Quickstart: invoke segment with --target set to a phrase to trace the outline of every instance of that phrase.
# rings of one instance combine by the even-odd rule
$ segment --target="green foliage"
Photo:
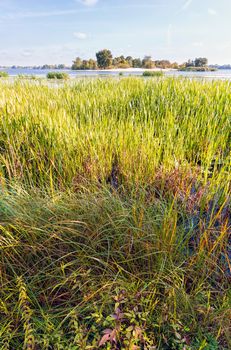
[[[158,60],[156,61],[155,62],[155,66],[158,68],[164,69],[167,68],[176,68],[177,63],[176,62],[174,63],[169,62],[171,61],[165,60]]]
[[[196,58],[195,61],[195,67],[204,67],[208,65],[208,59],[206,58],[199,57],[201,58]]]
[[[0,78],[5,78],[9,77],[9,74],[8,73],[4,71],[0,71]]]
[[[208,60],[209,59],[200,57],[201,58],[195,58],[195,60],[188,60],[188,62],[186,62],[185,67],[183,67],[184,70],[197,71],[204,71],[215,70],[217,69],[212,69],[209,67],[208,66]]]
[[[142,61],[142,67],[146,69],[150,69],[155,68],[155,64],[151,57],[152,56],[145,56],[143,60]]]
[[[110,350],[170,350],[226,350],[230,348],[229,236],[230,228],[230,140],[231,88],[229,82],[201,82],[184,79],[153,79],[125,78],[86,80],[62,84],[54,87],[46,81],[37,82],[18,79],[11,83],[0,82],[0,218],[0,259],[1,263],[0,318],[0,349]]]
[[[94,70],[98,68],[97,66],[97,62],[96,61],[92,59],[86,60],[82,60],[82,59],[78,57],[74,60],[76,61],[73,61],[72,70]]]
[[[219,350],[220,348],[218,343],[214,336],[210,335],[212,334],[208,334],[202,338],[204,339],[200,339],[202,340],[195,339],[192,345],[193,350],[199,349],[204,350]]]
[[[123,55],[117,57],[113,57],[110,50],[105,49],[96,53],[97,61],[91,59],[87,60],[83,60],[78,56],[73,62],[72,69],[75,70],[102,69],[115,67],[113,68],[124,68],[122,69],[131,68],[142,68],[149,69],[157,67],[162,69],[171,68],[177,69],[179,66],[177,62],[172,63],[167,60],[155,60],[157,61],[152,60],[151,56],[145,56],[142,60],[139,58],[134,58],[131,56],[126,57]]]
[[[101,68],[105,69],[111,66],[112,62],[112,58],[113,58],[112,54],[110,50],[105,49],[96,53],[97,63],[98,67]]]
[[[165,74],[161,71],[146,71],[144,72],[143,73],[143,77],[163,77],[164,75]]]
[[[130,68],[130,67],[129,63],[125,62],[126,63],[119,63],[117,66],[117,68],[125,69]]]
[[[49,72],[47,75],[47,79],[52,79],[65,80],[69,79],[69,75],[67,73],[61,72]]]
[[[46,64],[41,67],[38,67],[45,70],[50,69],[50,70],[57,69],[64,69],[66,68],[65,64],[57,64],[59,65],[55,64],[55,65]]]
[[[4,333],[4,338],[0,337],[0,347],[9,340],[10,348],[25,349],[57,347],[64,349],[87,348],[97,349],[112,345],[117,348],[131,349],[135,347],[151,349],[182,349],[193,350],[200,349],[216,350],[215,334],[222,334],[221,341],[225,344],[225,331],[228,339],[229,311],[229,301],[226,294],[222,295],[217,291],[227,289],[227,281],[220,268],[213,272],[213,260],[218,258],[221,247],[225,243],[225,238],[220,237],[221,246],[214,249],[212,261],[206,246],[202,255],[198,246],[193,256],[187,251],[188,240],[180,239],[185,223],[175,225],[176,214],[183,211],[183,205],[175,203],[174,198],[161,197],[157,199],[144,189],[138,194],[112,192],[106,187],[94,186],[90,184],[75,193],[53,193],[52,197],[36,189],[29,192],[19,186],[10,187],[1,194],[1,252],[2,280],[0,314],[2,322],[0,328]],[[202,228],[198,236],[204,233]],[[210,225],[212,231],[213,218]]]
[[[176,166],[180,166],[182,171],[198,173],[198,180],[208,185],[213,194],[219,188],[228,190],[230,178],[229,166],[230,152],[230,125],[231,101],[230,84],[226,82],[200,82],[181,79],[153,79],[127,78],[116,81],[109,79],[83,80],[70,84],[61,85],[58,90],[51,87],[45,81],[37,85],[32,82],[21,80],[9,85],[2,83],[0,93],[2,116],[0,123],[1,175],[8,180],[19,179],[25,184],[46,187],[53,186],[57,189],[74,187],[81,183],[83,178],[104,182],[110,177],[114,160],[117,156],[119,177],[123,186],[133,184],[152,184],[160,172],[164,175],[175,170]]]
[[[141,68],[142,66],[142,62],[140,58],[134,58],[132,61],[132,67],[135,68]]]

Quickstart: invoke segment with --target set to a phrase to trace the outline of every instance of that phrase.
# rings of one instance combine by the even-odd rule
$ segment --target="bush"
[[[49,72],[47,75],[47,79],[54,79],[65,80],[69,79],[69,74],[61,72]]]
[[[161,77],[165,74],[161,71],[144,71],[143,74],[144,77]]]
[[[1,71],[0,74],[0,78],[4,77],[3,78],[9,77],[9,74],[7,72],[3,71]]]
[[[126,63],[120,63],[116,66],[118,67],[116,68],[123,69],[131,68],[129,64],[125,62]]]

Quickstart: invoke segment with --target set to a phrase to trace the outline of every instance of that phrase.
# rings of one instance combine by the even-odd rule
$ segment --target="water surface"
[[[138,76],[142,75],[143,71],[131,70],[128,71],[124,70],[97,70],[91,71],[87,70],[79,71],[74,71],[68,69],[64,70],[56,70],[54,71],[68,73],[72,78],[79,77],[88,76],[92,77],[97,76],[118,76],[121,71],[124,76]],[[182,76],[191,78],[195,77],[196,78],[198,77],[210,79],[231,80],[231,70],[220,70],[213,72],[183,72],[177,71],[171,70],[173,71],[164,71],[164,74],[168,76]],[[46,77],[47,73],[55,70],[46,69],[48,70],[40,69],[14,69],[11,68],[7,69],[0,69],[6,71],[12,77],[19,75],[34,75],[40,77]]]

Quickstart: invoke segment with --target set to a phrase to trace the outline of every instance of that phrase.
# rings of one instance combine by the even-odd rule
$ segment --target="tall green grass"
[[[86,80],[55,86],[43,81],[29,82],[20,79],[10,84],[0,83],[0,349],[70,349],[146,349],[222,350],[230,348],[229,326],[230,306],[230,188],[231,86],[229,82],[202,82],[178,79],[145,80],[141,78]]]
[[[80,81],[73,86],[67,85],[57,88],[50,87],[46,85],[17,82],[13,85],[1,85],[0,98],[1,122],[0,120],[1,170],[2,176],[9,180],[17,178],[27,184],[60,188],[72,185],[80,176],[103,181],[109,176],[113,162],[117,160],[123,182],[127,184],[149,184],[153,182],[158,171],[167,172],[179,166],[193,171],[198,169],[205,182],[215,183],[226,187],[230,179],[230,144],[231,88],[228,82],[200,83],[196,81],[166,79],[159,81],[147,81],[132,78],[121,80],[102,80]],[[214,169],[210,172],[212,164]]]

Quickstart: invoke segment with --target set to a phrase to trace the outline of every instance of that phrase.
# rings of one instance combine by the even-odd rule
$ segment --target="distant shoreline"
[[[187,67],[178,69],[178,71],[185,72],[214,72],[218,70],[217,68],[210,67],[204,66],[206,67]]]
[[[119,71],[127,72],[132,71],[132,72],[136,71],[138,72],[151,71],[176,71],[179,69],[169,68],[132,68],[134,67],[126,68],[118,68],[94,69],[72,69],[68,67],[60,69],[59,68],[55,68],[51,69],[51,68],[46,69],[37,67],[36,68],[32,67],[7,67],[1,67],[0,65],[0,70],[19,70],[23,69],[32,70],[37,70],[42,71],[40,70],[48,71],[46,70],[63,71],[80,71],[99,72],[97,71],[104,72],[108,71],[113,72],[121,72]]]
[[[86,70],[57,69],[40,69],[18,68],[16,69],[8,68],[1,69],[0,67],[0,72],[6,72],[10,79],[19,78],[35,79],[36,78],[46,78],[47,74],[51,72],[57,73],[60,72],[67,73],[71,79],[82,77],[89,77],[120,76],[142,76],[144,72],[150,73],[154,73],[154,74],[159,72],[164,74],[164,76],[175,77],[204,78],[220,80],[231,80],[231,70],[224,70],[222,69],[214,71],[179,71],[178,69],[168,68],[164,69],[158,68],[147,69],[141,68],[116,68],[108,69]],[[1,79],[7,79],[3,74]]]
[[[193,72],[205,72],[216,71],[231,70],[231,68],[223,68],[210,66],[206,67],[196,67],[174,68],[156,68],[158,67],[152,68],[135,68],[131,67],[127,68],[121,68],[91,69],[72,69],[71,67],[59,68],[47,68],[28,66],[0,66],[0,70],[15,70],[48,71],[60,71],[79,72],[83,71],[94,72],[141,72],[141,73],[145,71],[161,71],[165,72],[172,71]]]

